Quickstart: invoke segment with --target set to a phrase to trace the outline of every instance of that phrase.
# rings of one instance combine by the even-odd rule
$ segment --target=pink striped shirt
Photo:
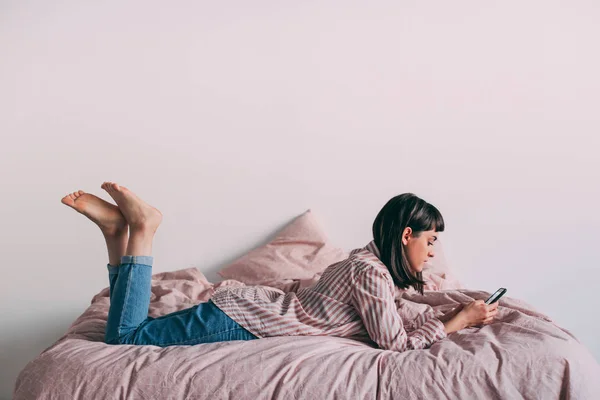
[[[379,258],[379,252],[373,240],[366,247],[352,250],[348,258],[328,266],[315,286],[285,293],[280,289],[259,285],[217,288],[211,299],[215,305],[239,324],[259,338],[278,336],[323,335],[349,338],[368,343],[376,343],[381,349],[401,351],[426,348],[436,341],[446,337],[445,327],[439,319],[422,315],[416,320],[417,329],[407,333],[395,303],[394,282],[389,271]]]

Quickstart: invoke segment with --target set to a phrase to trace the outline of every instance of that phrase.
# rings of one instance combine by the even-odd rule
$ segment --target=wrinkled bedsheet
[[[16,380],[14,399],[218,399],[223,398],[246,399],[341,399],[600,399],[600,367],[589,351],[570,333],[524,302],[505,296],[500,301],[496,323],[479,328],[468,328],[452,334],[427,349],[398,352],[378,349],[376,345],[344,338],[324,336],[275,337],[249,341],[236,341],[161,348],[156,346],[108,345],[103,342],[109,304],[108,287],[93,297],[91,304],[59,340],[26,365]],[[156,317],[209,300],[216,288],[222,285],[245,285],[232,279],[212,284],[195,268],[153,274],[150,316]],[[463,289],[426,291],[424,297],[413,291],[397,291],[396,304],[402,309],[407,331],[416,328],[413,318],[422,313],[440,317],[461,303],[488,298],[489,292]],[[269,283],[286,291],[312,285],[314,281],[288,281]]]

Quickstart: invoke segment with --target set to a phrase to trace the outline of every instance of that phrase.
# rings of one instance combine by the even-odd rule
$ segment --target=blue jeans
[[[257,337],[241,326],[222,311],[210,300],[192,307],[155,318],[148,316],[148,310],[151,296],[152,256],[134,256],[126,255],[121,257],[121,263],[118,267],[108,264],[110,305],[104,341],[108,344],[122,344],[153,345],[163,347],[174,345],[190,345],[225,341],[258,339]]]

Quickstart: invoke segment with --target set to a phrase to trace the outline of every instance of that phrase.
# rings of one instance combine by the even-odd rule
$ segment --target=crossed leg
[[[144,202],[128,189],[111,182],[104,182],[101,186],[116,201],[117,207],[92,194],[79,190],[62,198],[61,202],[77,210],[98,225],[105,238],[109,257],[110,306],[106,331],[106,341],[119,343],[132,338],[140,326],[152,319],[147,316],[151,293],[150,291],[153,259],[151,255],[153,237],[162,220],[162,212]]]
[[[60,201],[85,215],[99,226],[103,234],[107,245],[109,261],[108,269],[110,286],[110,306],[107,320],[105,342],[109,344],[147,344],[160,346],[187,345],[232,340],[249,340],[258,338],[229,317],[211,302],[202,303],[192,307],[155,318],[148,316],[151,293],[152,263],[152,241],[155,233],[162,220],[162,214],[155,208],[147,204],[126,188],[111,182],[106,182],[101,186],[114,199],[118,206],[113,205],[91,194],[79,191],[66,196]]]

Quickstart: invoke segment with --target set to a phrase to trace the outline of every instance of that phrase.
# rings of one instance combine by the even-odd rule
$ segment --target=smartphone
[[[500,288],[486,300],[485,303],[489,305],[492,304],[497,301],[506,293],[507,289],[503,288]]]

